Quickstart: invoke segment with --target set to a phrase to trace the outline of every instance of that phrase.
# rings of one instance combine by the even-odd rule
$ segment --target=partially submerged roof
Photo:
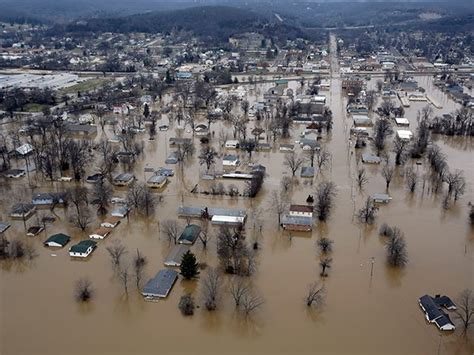
[[[312,226],[313,222],[312,218],[310,217],[298,216],[284,215],[281,220],[281,224],[285,225],[286,224],[293,225]]]
[[[308,205],[292,204],[289,209],[291,213],[292,212],[309,213],[311,213],[313,212],[313,206]]]
[[[4,233],[6,230],[10,228],[11,224],[4,222],[0,222],[0,233]]]
[[[184,245],[180,244],[181,245],[175,245],[168,254],[164,262],[165,266],[178,266],[178,268],[181,264],[182,256],[190,249],[189,246]]]
[[[158,297],[163,298],[167,297],[173,286],[178,277],[177,271],[169,269],[162,269],[151,279],[145,285],[142,290],[142,294],[146,297]]]
[[[304,178],[310,178],[314,177],[315,173],[315,168],[310,166],[306,167],[302,167],[301,170],[300,176]]]
[[[96,242],[88,239],[89,240],[83,240],[76,244],[72,246],[71,245],[70,252],[77,253],[83,253],[87,252],[88,248],[92,247],[94,248],[97,244]]]
[[[200,226],[193,224],[189,224],[191,225],[187,225],[183,231],[178,239],[178,243],[183,244],[193,244],[196,240],[198,237],[201,230]]]
[[[50,243],[54,243],[64,246],[69,242],[70,238],[68,235],[61,233],[57,233],[59,234],[55,234],[49,237],[44,243],[46,245]]]

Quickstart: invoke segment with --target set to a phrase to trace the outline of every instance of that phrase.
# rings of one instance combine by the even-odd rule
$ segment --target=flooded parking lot
[[[291,175],[284,165],[284,155],[276,146],[270,151],[253,153],[251,161],[267,167],[264,188],[255,199],[224,197],[190,193],[195,185],[204,190],[208,183],[199,179],[200,165],[196,155],[185,163],[183,174],[178,169],[163,192],[156,192],[164,197],[153,217],[146,218],[135,213],[123,221],[86,261],[71,260],[65,249],[53,252],[41,246],[47,235],[63,231],[77,241],[87,236],[70,226],[61,208],[56,209],[58,220],[40,236],[31,239],[40,255],[29,263],[3,262],[0,271],[0,354],[7,354],[296,354],[471,354],[474,350],[472,340],[461,338],[458,331],[453,334],[442,334],[432,325],[427,325],[417,299],[424,294],[446,294],[454,299],[461,290],[474,287],[474,233],[468,222],[468,202],[473,201],[474,145],[471,138],[432,137],[446,155],[450,169],[462,169],[468,183],[465,194],[448,211],[442,208],[442,197],[420,186],[413,195],[408,192],[398,169],[390,187],[391,203],[380,207],[375,223],[369,227],[358,223],[355,214],[369,195],[385,191],[385,182],[380,174],[381,166],[367,167],[369,181],[362,191],[357,188],[354,176],[357,169],[359,152],[354,152],[349,139],[351,120],[346,113],[346,97],[342,94],[340,77],[336,71],[330,79],[330,91],[323,92],[333,113],[334,126],[331,133],[322,135],[321,144],[332,153],[331,164],[312,180],[297,178],[291,194],[291,202],[303,204],[320,181],[331,180],[337,185],[335,209],[327,223],[317,223],[312,233],[289,233],[278,228],[277,216],[271,209],[270,195],[273,190],[279,190],[281,177]],[[247,210],[246,236],[259,239],[258,270],[251,280],[266,302],[250,319],[237,313],[229,295],[223,290],[218,309],[210,314],[201,306],[193,317],[183,317],[177,307],[181,295],[191,291],[199,301],[199,281],[179,280],[167,299],[154,303],[144,301],[132,285],[128,297],[113,272],[106,247],[118,239],[129,249],[129,256],[138,249],[147,256],[146,280],[158,271],[171,247],[162,234],[160,225],[164,220],[177,217],[177,208],[182,205],[239,208]],[[308,285],[321,277],[315,240],[324,235],[334,240],[333,264],[323,281],[327,294],[322,311],[307,309],[304,300]],[[399,226],[405,234],[409,259],[408,266],[398,270],[387,266],[383,239],[377,234],[381,223]],[[135,177],[142,182],[146,179],[144,168],[162,166],[171,149],[167,140],[175,135],[173,126],[168,132],[159,132],[155,141],[148,141],[144,134],[144,153],[134,168]],[[23,180],[2,182],[0,214],[5,221],[13,201],[31,195]],[[82,276],[89,277],[96,291],[95,299],[84,305],[76,303],[72,295],[75,281]],[[434,109],[436,114],[452,112],[457,106],[432,85],[432,77],[420,77],[418,82],[443,105],[443,109]],[[193,248],[199,262],[214,266],[218,264],[214,237],[206,251],[198,242]],[[405,115],[410,121],[410,129],[416,131],[416,113],[427,103],[411,103]],[[66,188],[70,183],[46,183],[39,180],[37,191]],[[24,224],[16,220],[6,236],[24,236]],[[229,123],[215,122],[211,129],[217,136],[220,130],[233,132]],[[290,142],[294,142],[304,129],[303,125],[294,125]],[[259,99],[271,84],[267,83],[258,87],[252,100]],[[409,160],[421,177],[428,167]],[[126,188],[115,188],[114,196],[125,196]],[[223,181],[225,185],[236,184],[242,192],[244,183]],[[239,150],[239,159],[246,161],[248,156]],[[212,142],[222,155],[225,150]],[[199,140],[194,138],[195,145],[199,148]],[[296,80],[289,87],[300,85]],[[183,228],[187,221],[180,219]],[[375,84],[375,76],[368,86]]]

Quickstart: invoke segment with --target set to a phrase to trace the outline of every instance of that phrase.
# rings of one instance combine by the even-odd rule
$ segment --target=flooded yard
[[[385,190],[385,182],[377,165],[366,167],[369,181],[362,191],[356,185],[355,178],[360,152],[355,152],[348,138],[352,120],[346,113],[346,99],[341,90],[341,79],[336,70],[330,78],[330,91],[323,92],[333,113],[334,130],[320,141],[332,155],[331,164],[309,181],[298,177],[290,196],[293,203],[305,204],[308,195],[313,194],[319,182],[330,179],[338,186],[335,207],[327,223],[316,223],[312,233],[290,233],[278,228],[277,214],[271,210],[270,194],[279,189],[282,176],[291,176],[276,143],[270,152],[253,152],[251,161],[265,166],[267,170],[263,189],[255,199],[211,196],[190,192],[196,184],[203,190],[209,183],[198,179],[203,170],[198,162],[200,140],[195,136],[196,155],[184,165],[183,175],[175,165],[176,173],[164,190],[156,193],[164,197],[153,216],[146,218],[133,212],[99,246],[87,261],[70,260],[66,248],[54,251],[41,246],[47,235],[63,232],[71,236],[74,242],[88,237],[69,225],[62,208],[55,208],[58,220],[39,236],[30,239],[40,255],[31,262],[2,262],[0,270],[0,354],[362,354],[471,354],[474,350],[472,339],[461,338],[460,331],[444,334],[426,322],[418,304],[418,298],[425,294],[445,294],[454,299],[462,289],[474,287],[474,232],[468,222],[468,202],[473,201],[474,143],[471,138],[432,137],[446,155],[451,170],[462,169],[467,182],[466,192],[448,211],[442,208],[443,194],[434,194],[420,185],[413,195],[407,190],[399,168],[389,190],[393,200],[379,209],[375,224],[368,226],[359,223],[355,215],[368,196]],[[199,281],[185,281],[180,278],[167,299],[156,302],[145,302],[131,281],[128,297],[113,271],[106,247],[118,239],[128,248],[128,258],[138,249],[147,257],[146,280],[163,267],[163,262],[171,247],[159,227],[165,219],[177,218],[177,207],[182,206],[239,208],[247,210],[246,235],[248,239],[259,238],[258,271],[249,279],[266,302],[249,319],[236,312],[230,295],[225,291],[227,280],[225,276],[219,306],[215,312],[207,312],[200,301]],[[309,284],[321,278],[316,240],[324,235],[334,241],[333,261],[328,277],[321,280],[327,293],[324,307],[319,311],[307,308],[304,299]],[[148,135],[143,133],[144,153],[133,169],[138,180],[145,181],[144,168],[164,166],[164,161],[172,150],[168,143],[168,138],[176,136],[173,126],[168,132],[159,132],[155,141],[148,141]],[[409,261],[406,267],[396,270],[387,265],[384,244],[377,230],[384,223],[399,226],[405,234]],[[0,219],[7,222],[9,207],[21,196],[32,196],[24,178],[17,181],[1,181]],[[91,279],[96,295],[89,304],[79,304],[73,299],[74,282],[83,275]],[[418,82],[444,106],[434,114],[452,112],[457,106],[434,86],[430,77],[419,77]],[[217,267],[215,236],[205,251],[198,241],[192,248],[199,262]],[[180,296],[192,291],[200,306],[193,317],[183,317],[177,308]],[[427,103],[411,103],[404,116],[410,120],[410,129],[416,131],[416,113]],[[36,191],[65,188],[74,182],[47,184],[38,177]],[[15,221],[6,233],[8,237],[20,236],[26,238],[22,221]],[[211,131],[228,131],[231,139],[231,124],[218,121],[212,124]],[[260,100],[271,83],[258,85],[251,100]],[[294,124],[288,143],[297,140],[305,125]],[[420,177],[428,168],[427,161],[420,165],[408,160]],[[223,181],[225,187],[234,184],[243,192],[244,183]],[[114,196],[125,196],[126,188],[115,188]],[[239,159],[247,162],[248,154],[238,150]],[[214,139],[213,144],[222,156],[225,151]],[[292,80],[289,85],[296,88],[301,83]],[[250,121],[248,132],[256,121]],[[182,136],[192,137],[186,130]],[[369,144],[364,151],[373,151]],[[181,228],[187,221],[180,219]],[[375,84],[375,76],[368,86]]]

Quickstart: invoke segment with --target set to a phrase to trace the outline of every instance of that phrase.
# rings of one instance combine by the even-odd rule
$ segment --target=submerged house
[[[88,236],[91,238],[94,239],[104,239],[111,233],[111,229],[104,227],[101,226]]]
[[[38,193],[33,196],[32,200],[32,204],[36,206],[50,206],[60,204],[64,204],[66,201],[67,197],[67,193],[63,192],[47,192],[45,193]]]
[[[106,218],[101,224],[102,227],[109,228],[115,228],[120,222],[121,218],[120,217],[116,217],[113,216]]]
[[[309,205],[307,205],[291,204],[289,210],[289,214],[290,216],[301,217],[307,217],[312,218],[313,216],[313,206]]]
[[[362,161],[363,163],[372,164],[380,164],[382,160],[381,158],[375,155],[369,153],[366,153],[362,154]]]
[[[32,204],[27,204],[21,203],[19,204],[15,204],[12,208],[10,212],[10,217],[14,218],[18,218],[27,219],[36,212],[36,207]]]
[[[165,267],[166,266],[175,267],[180,267],[181,265],[182,258],[185,253],[190,250],[189,246],[180,244],[182,245],[175,245],[168,254],[164,262]]]
[[[48,247],[63,247],[70,241],[70,237],[68,235],[61,233],[60,233],[50,236],[43,244]]]
[[[174,270],[168,269],[163,269],[158,272],[153,278],[149,280],[143,288],[141,292],[144,297],[149,299],[160,298],[166,298],[171,290],[176,281],[178,277],[178,272]]]
[[[392,197],[387,194],[379,193],[374,193],[372,196],[372,200],[376,203],[382,203],[386,204],[390,202],[391,199],[392,201]]]
[[[222,162],[223,166],[227,166],[234,167],[238,166],[240,163],[240,162],[237,156],[232,154],[229,154],[224,156]]]
[[[293,231],[311,231],[313,227],[313,220],[311,217],[303,216],[288,215],[284,215],[281,220],[281,225],[283,229]]]
[[[121,173],[114,177],[113,182],[114,185],[119,186],[127,186],[131,184],[135,179],[134,175],[130,173]]]
[[[36,225],[28,228],[26,235],[28,236],[32,236],[32,237],[36,236],[41,233],[44,229],[44,228],[45,227]]]
[[[147,186],[151,188],[163,188],[166,184],[168,181],[167,177],[162,175],[152,175],[147,181]]]
[[[197,239],[198,238],[201,231],[201,227],[200,226],[193,224],[189,224],[191,225],[187,225],[183,231],[178,239],[178,244],[183,244],[192,245]]]
[[[433,323],[437,326],[439,330],[446,331],[450,331],[455,330],[455,326],[452,322],[448,314],[443,311],[442,308],[449,310],[455,310],[456,306],[448,296],[444,296],[436,295],[434,298],[428,295],[423,295],[419,300],[419,304],[421,308],[425,313],[425,317],[428,322]]]
[[[131,208],[125,205],[124,205],[112,211],[111,214],[112,217],[118,217],[123,218],[127,216],[131,209]]]
[[[89,240],[84,240],[70,247],[69,251],[69,255],[72,257],[78,257],[85,258],[89,256],[93,251],[96,248],[97,244],[95,241]]]

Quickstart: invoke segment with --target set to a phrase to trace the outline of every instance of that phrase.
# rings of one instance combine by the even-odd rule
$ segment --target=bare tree
[[[392,232],[386,245],[387,258],[388,262],[391,266],[397,267],[401,267],[407,264],[408,260],[408,255],[406,249],[406,245],[404,237],[403,232],[397,228],[392,228]]]
[[[364,205],[358,212],[358,217],[361,222],[367,224],[371,224],[374,222],[378,209],[379,208],[375,206],[373,199],[371,197],[367,197],[366,201]]]
[[[360,190],[362,190],[364,186],[368,183],[369,180],[368,180],[365,168],[364,169],[363,167],[358,169],[356,178],[357,184]]]
[[[280,184],[283,191],[283,192],[288,193],[291,189],[293,183],[292,179],[288,176],[283,176],[281,179],[281,180]]]
[[[200,165],[206,165],[206,170],[208,173],[210,169],[215,163],[215,159],[217,155],[217,152],[211,147],[207,146],[201,150],[201,154],[199,156],[199,161]]]
[[[250,291],[250,286],[249,288],[248,282],[241,277],[234,277],[231,281],[229,287],[229,293],[231,294],[234,301],[236,307],[239,307],[244,296],[246,294]]]
[[[172,243],[177,244],[177,241],[179,237],[179,232],[178,221],[169,219],[164,221],[161,226],[161,230],[162,230],[169,243],[174,242]]]
[[[311,283],[308,288],[308,292],[305,299],[306,305],[309,307],[313,306],[318,307],[322,305],[324,301],[324,295],[325,291],[324,286],[320,286],[317,282]]]
[[[376,93],[374,90],[368,90],[366,94],[366,101],[367,107],[369,111],[372,111],[374,107],[377,100]]]
[[[79,181],[82,177],[84,175],[85,169],[91,160],[90,147],[90,143],[85,140],[78,142],[71,140],[68,146],[69,156],[70,156],[71,168],[72,168],[75,180]]]
[[[331,268],[332,260],[332,258],[327,257],[323,257],[320,261],[321,273],[319,274],[323,277],[327,277],[328,275],[326,271],[327,271],[327,269]]]
[[[377,120],[374,126],[374,131],[373,144],[377,151],[377,154],[379,154],[385,149],[385,145],[386,139],[389,136],[393,133],[393,130],[390,123],[387,119],[382,118]]]
[[[394,167],[387,163],[384,166],[382,169],[381,174],[385,180],[386,184],[386,188],[388,191],[391,182],[393,178],[395,170]]]
[[[125,293],[128,294],[128,285],[130,276],[129,271],[128,265],[125,265],[120,269],[119,274],[120,281],[121,281],[124,288]]]
[[[247,292],[242,296],[241,301],[241,306],[243,313],[244,311],[245,316],[249,316],[250,314],[254,312],[263,305],[264,301],[262,297],[252,292]]]
[[[415,192],[418,180],[418,177],[416,173],[413,168],[408,168],[405,173],[406,185],[409,190],[411,193]]]
[[[301,157],[294,153],[288,153],[290,154],[285,154],[284,163],[290,170],[292,174],[293,178],[294,177],[296,172],[303,163],[304,161]]]
[[[396,137],[394,141],[394,145],[393,149],[395,153],[395,164],[398,165],[403,165],[405,161],[406,155],[407,154],[408,142],[397,137]]]
[[[317,245],[321,254],[324,255],[329,254],[332,250],[333,241],[328,238],[324,237],[322,237],[317,241]]]
[[[453,173],[449,172],[449,171],[444,174],[443,175],[443,181],[447,183],[448,185],[448,194],[450,197],[453,193],[454,195],[454,199],[456,200],[464,193],[465,189],[465,185],[466,185],[462,170],[457,170]]]
[[[315,211],[320,221],[326,221],[329,216],[334,203],[334,199],[336,195],[336,187],[334,183],[325,181],[320,183],[315,193],[316,198],[315,201]]]
[[[202,294],[205,306],[208,311],[214,311],[217,307],[221,284],[221,276],[218,271],[214,268],[208,268],[201,282],[202,286]]]
[[[390,116],[393,111],[395,107],[395,106],[392,100],[388,99],[383,99],[383,100],[380,107],[379,108],[380,113],[385,117],[390,117]]]
[[[110,198],[112,194],[112,188],[108,182],[105,179],[101,178],[94,186],[92,193],[92,198],[91,203],[97,206],[97,213],[100,215],[106,215],[108,206]]]
[[[71,213],[69,216],[69,219],[72,224],[83,231],[85,231],[89,225],[92,221],[92,218],[89,207],[86,205],[87,206],[83,206],[76,211]]]
[[[195,304],[194,300],[191,294],[186,294],[181,297],[179,302],[178,307],[183,315],[185,316],[189,316],[194,314]]]
[[[137,250],[137,254],[134,256],[133,261],[133,266],[136,283],[136,286],[139,290],[141,282],[141,281],[143,277],[144,270],[148,262],[146,257],[140,253],[138,249]]]
[[[106,249],[110,256],[113,268],[115,270],[119,269],[121,262],[123,256],[128,252],[126,248],[123,244],[121,244],[120,240],[115,240],[110,246],[106,247]]]
[[[79,302],[87,302],[91,300],[94,294],[94,290],[93,290],[91,281],[87,278],[81,278],[76,282],[74,294],[75,299]]]
[[[323,148],[319,150],[318,149],[316,156],[316,163],[318,168],[318,172],[322,170],[324,168],[330,163],[331,159],[331,155],[327,149]]]
[[[278,225],[280,226],[281,222],[281,218],[282,214],[287,210],[288,204],[287,197],[283,194],[278,193],[275,189],[271,195],[269,203],[271,209],[277,214],[278,218]]]
[[[467,333],[471,325],[474,324],[474,295],[472,289],[465,289],[459,295],[456,303],[457,309],[455,310],[456,316],[462,323],[463,335],[467,335]]]

